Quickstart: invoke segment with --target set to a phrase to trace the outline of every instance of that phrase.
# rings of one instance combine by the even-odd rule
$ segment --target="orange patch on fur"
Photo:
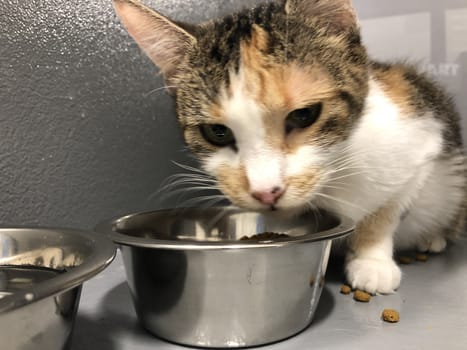
[[[373,73],[374,76],[380,84],[382,88],[385,93],[405,114],[410,115],[414,113],[415,111],[411,104],[411,97],[413,94],[413,88],[410,84],[404,77],[404,71],[396,65],[390,69],[386,71],[382,71],[374,70]]]
[[[220,187],[222,192],[232,199],[236,205],[241,206],[248,206],[250,197],[249,194],[249,184],[244,167],[240,167],[238,168],[226,165],[224,165],[217,168],[217,172],[216,176]]]
[[[357,224],[354,234],[349,238],[350,242],[350,248],[355,252],[360,252],[377,244],[386,238],[388,233],[388,227],[392,226],[394,221],[399,219],[399,212],[397,206],[390,202],[374,213],[367,216]]]
[[[267,48],[268,42],[268,34],[260,27],[254,24],[253,28],[252,39],[241,43],[241,57],[242,73],[245,79],[246,88],[256,101],[261,104],[269,111],[291,111],[298,108],[303,108],[311,104],[322,101],[324,99],[331,97],[335,94],[336,87],[329,75],[324,70],[317,67],[312,68],[300,67],[297,63],[291,62],[287,64],[280,64],[271,60],[264,52]]]
[[[268,33],[259,26],[255,24],[254,23],[252,27],[253,29],[252,36],[250,44],[250,46],[257,49],[258,50],[263,51],[267,50],[268,47],[269,37]]]
[[[337,87],[329,75],[320,67],[304,67],[294,62],[286,63],[279,63],[270,58],[265,52],[268,46],[269,35],[261,27],[254,25],[251,40],[241,42],[241,71],[243,87],[248,93],[264,110],[264,125],[268,136],[267,141],[272,148],[286,151],[289,147],[286,143],[284,132],[285,119],[289,113],[296,109],[305,108],[313,104],[325,101],[336,96]],[[232,85],[229,89],[235,89]],[[227,93],[232,94],[232,90]]]
[[[285,67],[282,76],[285,89],[289,95],[290,105],[287,106],[290,111],[299,108],[303,108],[315,103],[321,102],[334,96],[336,92],[336,87],[329,76],[322,70],[318,68],[310,69],[302,68],[295,64],[292,64]]]
[[[319,179],[319,170],[309,170],[297,176],[292,176],[287,179],[287,186],[288,190],[293,196],[298,197],[303,197],[309,194],[310,190],[315,186]]]
[[[217,119],[221,119],[223,118],[223,114],[222,109],[218,104],[210,104],[212,105],[208,106],[208,114],[214,118]]]

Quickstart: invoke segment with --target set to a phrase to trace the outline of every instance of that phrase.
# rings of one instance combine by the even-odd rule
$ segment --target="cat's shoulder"
[[[442,124],[444,130],[443,137],[446,143],[455,148],[460,147],[462,143],[459,124],[460,117],[456,109],[452,97],[440,83],[423,71],[417,65],[404,61],[386,63],[375,61],[370,62],[370,76],[373,81],[384,93],[402,112],[404,117],[413,118],[423,117],[436,120]]]
[[[391,98],[398,104],[403,103],[413,106],[417,112],[426,112],[430,110],[442,110],[452,107],[452,99],[441,84],[424,72],[416,65],[405,61],[401,61],[392,63],[386,63],[375,61],[371,61],[370,66],[370,75],[373,80],[379,84],[388,95]]]
[[[448,98],[442,87],[434,79],[430,77],[415,65],[404,61],[390,63],[374,61],[370,62],[370,75],[372,79],[378,83],[394,102],[399,103],[404,102],[424,110],[430,107],[435,107],[437,103]]]

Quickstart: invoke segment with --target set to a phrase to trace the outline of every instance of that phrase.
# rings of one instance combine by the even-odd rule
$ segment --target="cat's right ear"
[[[187,50],[196,44],[196,38],[185,30],[166,17],[147,7],[137,0],[113,0],[113,4],[116,12],[122,23],[129,33],[143,50],[160,69],[164,76],[166,81],[170,83],[170,78],[176,73],[178,68],[184,61]]]
[[[285,10],[287,14],[291,14],[308,17],[319,17],[326,20],[330,29],[339,32],[345,31],[352,28],[358,28],[358,23],[355,11],[352,5],[352,0],[285,0]]]

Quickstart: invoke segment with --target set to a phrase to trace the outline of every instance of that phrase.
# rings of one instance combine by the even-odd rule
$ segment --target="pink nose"
[[[268,191],[257,191],[252,193],[252,197],[253,197],[262,203],[268,205],[272,205],[276,204],[280,197],[283,195],[284,191],[282,188],[278,187],[274,187],[272,190]]]

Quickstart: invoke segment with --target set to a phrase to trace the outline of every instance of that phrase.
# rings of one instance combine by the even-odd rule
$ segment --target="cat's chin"
[[[309,205],[295,206],[271,206],[239,205],[232,202],[228,207],[237,208],[239,209],[252,211],[261,213],[266,215],[270,215],[286,219],[296,217],[308,212],[312,210]]]
[[[270,211],[271,214],[282,218],[291,218],[299,216],[305,213],[310,211],[310,208],[306,206],[302,206],[304,207],[290,207],[284,208],[280,207]]]
[[[274,207],[252,208],[248,208],[242,207],[241,209],[249,210],[259,212],[266,215],[270,216],[270,215],[282,218],[287,219],[299,216],[311,210],[310,207],[306,206],[298,207]]]

